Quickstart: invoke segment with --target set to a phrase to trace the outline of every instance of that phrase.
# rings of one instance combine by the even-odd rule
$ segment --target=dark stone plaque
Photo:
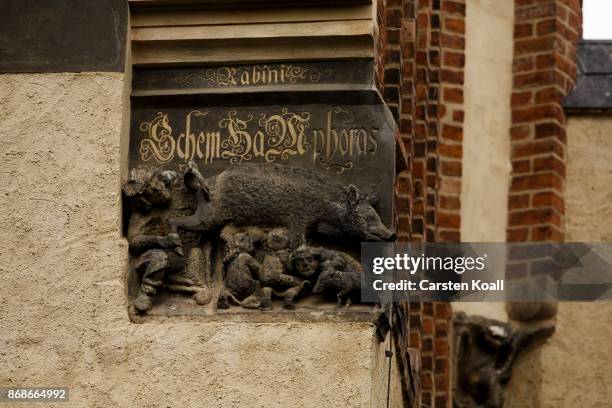
[[[572,112],[597,111],[602,110],[609,111],[612,107],[612,95],[609,90],[612,88],[612,43],[609,41],[589,40],[583,41],[578,45],[578,78],[575,86],[564,101],[564,106],[567,111]]]
[[[0,72],[42,72],[123,71],[127,24],[127,0],[1,0],[0,5],[0,14],[4,17],[0,29]]]
[[[359,300],[362,268],[359,259],[359,242],[394,240],[395,122],[377,92],[372,90],[372,64],[371,60],[270,63],[253,65],[141,69],[135,71],[129,151],[129,175],[123,186],[127,238],[130,245],[130,316],[136,320],[145,315],[194,314],[230,314],[256,309],[268,312],[297,309],[298,313],[344,308]],[[360,304],[355,308],[369,314],[372,310],[370,305]]]
[[[190,160],[196,161],[204,177],[216,175],[228,167],[240,163],[277,163],[305,167],[334,178],[344,184],[353,184],[365,192],[376,192],[380,198],[378,209],[385,224],[391,225],[394,175],[395,169],[395,147],[393,122],[383,105],[365,105],[292,104],[288,105],[245,106],[203,106],[146,108],[133,110],[130,144],[130,162],[132,167],[144,164],[170,170],[183,171]]]
[[[289,90],[293,87],[310,87],[320,85],[371,86],[373,69],[372,60],[351,60],[347,61],[316,61],[237,65],[198,67],[162,68],[138,68],[134,76],[133,87],[135,94],[151,91],[188,90],[211,91],[244,91],[250,89],[258,90],[267,87],[272,87]]]

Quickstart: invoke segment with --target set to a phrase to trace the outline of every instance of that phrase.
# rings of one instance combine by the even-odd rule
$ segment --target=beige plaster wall
[[[463,171],[461,199],[461,237],[463,241],[474,242],[504,242],[506,238],[507,203],[510,171],[510,155],[509,132],[511,121],[510,105],[512,80],[514,5],[512,1],[484,0],[468,0],[466,18],[466,60],[464,93],[465,115],[463,149]]]
[[[0,239],[0,318],[0,386],[70,386],[71,402],[60,407],[326,407],[380,407],[380,390],[386,391],[385,361],[371,323],[280,323],[268,324],[180,322],[130,323],[127,316],[124,274],[128,247],[120,235],[120,173],[119,152],[122,124],[124,78],[122,74],[21,74],[0,76],[0,140],[1,150]]]
[[[612,303],[565,303],[561,302],[556,317],[556,332],[544,346],[535,349],[521,357],[514,370],[507,407],[566,408],[582,407],[589,408],[609,407],[612,399]],[[608,221],[612,215],[612,129],[612,118],[603,116],[570,116],[567,125],[567,161],[565,195],[566,203],[566,242],[612,242],[612,226]]]
[[[467,0],[466,19],[466,56],[464,98],[465,120],[464,127],[461,205],[461,239],[465,242],[505,242],[510,164],[509,130],[511,121],[510,106],[512,79],[514,2],[493,0]],[[453,305],[454,310],[507,321],[504,304],[498,303],[458,303]],[[491,269],[503,270],[502,266],[491,265]]]
[[[572,408],[576,407],[595,408],[609,408],[612,397],[612,304],[588,303],[560,303],[557,318],[557,331],[542,348],[541,353],[542,382],[540,393],[541,408]]]
[[[557,318],[557,332],[542,349],[542,368],[541,407],[609,407],[612,400],[612,303],[560,303]],[[612,216],[612,117],[584,116],[571,116],[568,121],[567,130],[566,228],[566,241],[612,242],[612,225],[609,221]]]
[[[566,201],[566,241],[603,242],[612,242],[612,225],[609,221],[612,217],[612,115],[604,116],[570,116],[567,125],[567,168],[565,197]]]

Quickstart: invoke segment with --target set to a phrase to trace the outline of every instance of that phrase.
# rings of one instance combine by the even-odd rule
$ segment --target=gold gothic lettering
[[[261,113],[256,121],[253,114],[241,115],[235,110],[231,110],[221,119],[215,122],[213,130],[203,130],[210,122],[210,112],[194,110],[186,114],[184,122],[184,132],[174,136],[167,114],[159,111],[153,121],[140,123],[139,129],[146,134],[139,144],[140,159],[145,162],[151,160],[161,163],[167,163],[176,158],[180,161],[198,160],[206,165],[212,164],[214,160],[227,160],[232,164],[245,161],[258,160],[269,162],[280,160],[287,160],[294,156],[310,155],[314,162],[339,174],[353,167],[353,159],[358,156],[375,154],[378,147],[378,127],[367,128],[356,123],[352,114],[347,108],[335,107],[326,112],[324,126],[311,128],[311,114],[307,112],[294,113],[283,107],[277,114]],[[193,128],[197,121],[198,129]]]
[[[234,67],[227,67],[209,68],[202,72],[194,72],[184,75],[178,75],[171,78],[174,82],[190,86],[195,85],[203,85],[214,88],[229,88],[241,86],[281,85],[286,84],[309,83],[317,83],[333,74],[331,68],[319,69],[314,66],[305,66],[290,64],[281,64],[279,65],[258,65]]]

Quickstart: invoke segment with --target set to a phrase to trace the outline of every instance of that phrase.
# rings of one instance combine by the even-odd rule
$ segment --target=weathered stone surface
[[[207,296],[196,295],[197,304],[212,299],[208,312],[214,313],[237,306],[248,309],[273,309],[273,299],[282,299],[283,308],[292,309],[306,297],[315,294],[330,298],[339,306],[351,304],[360,288],[361,267],[355,258],[361,241],[388,241],[394,239],[394,200],[396,148],[396,126],[378,93],[372,90],[372,61],[320,61],[177,68],[139,68],[135,71],[128,166],[135,172],[169,173],[175,179],[163,188],[161,179],[151,187],[166,205],[162,211],[146,217],[158,217],[160,225],[154,228],[138,227],[136,235],[154,234],[141,249],[130,231],[138,222],[140,209],[129,209],[128,235],[131,255],[129,289],[133,313],[148,313],[166,279],[185,268],[172,261],[177,255],[193,260],[192,250],[203,251],[203,245],[212,249],[202,262],[211,265],[210,283],[201,273],[199,277]],[[304,250],[303,245],[317,257],[307,276],[297,266],[295,254]],[[129,194],[130,181],[123,187],[127,204],[152,200],[146,194]],[[159,315],[172,300],[160,295],[159,307],[153,314]]]
[[[304,90],[318,85],[351,86],[360,85],[364,88],[371,87],[372,82],[373,66],[372,60],[362,59],[363,60],[294,62],[239,65],[228,65],[208,67],[164,68],[137,68],[134,77],[133,90],[134,94],[145,95],[149,92],[155,93],[161,91],[168,92],[186,90],[196,90],[200,92],[225,90],[230,91],[258,90],[275,88],[279,90],[300,89]]]

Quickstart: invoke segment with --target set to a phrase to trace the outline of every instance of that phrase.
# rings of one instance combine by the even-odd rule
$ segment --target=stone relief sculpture
[[[222,309],[228,308],[230,303],[249,308],[270,309],[272,297],[283,299],[283,306],[287,309],[295,308],[295,299],[310,282],[298,276],[290,274],[294,269],[290,260],[292,248],[290,244],[288,230],[284,228],[276,228],[266,231],[258,227],[251,227],[243,231],[231,225],[224,228],[221,234],[222,239],[226,242],[224,259],[226,266],[225,287],[222,291],[217,306]]]
[[[454,315],[455,349],[454,358],[455,374],[454,379],[453,404],[454,408],[500,408],[504,406],[506,387],[510,380],[514,363],[521,353],[552,335],[554,331],[554,323],[548,322],[535,325],[514,327],[506,323],[478,316],[468,316],[464,313],[460,312]]]
[[[139,282],[137,294],[131,305],[135,312],[145,313],[151,309],[153,299],[160,288],[164,287],[170,290],[193,294],[197,303],[205,303],[210,294],[208,289],[195,277],[185,273],[185,259],[182,244],[178,234],[168,234],[164,224],[166,208],[171,200],[170,186],[173,181],[174,175],[170,172],[162,172],[158,170],[133,169],[123,188],[123,192],[130,215],[127,228],[127,237],[129,245],[129,250],[133,258],[132,269],[139,275]]]
[[[294,308],[294,298],[299,295],[306,285],[310,285],[310,282],[291,275],[288,273],[294,269],[291,263],[291,249],[288,229],[282,228],[276,228],[267,233],[264,242],[264,247],[265,253],[260,271],[260,280],[262,287],[262,307],[267,308],[270,304],[273,292],[278,296],[282,296],[284,300],[284,307],[289,309]],[[282,292],[274,291],[276,289]]]
[[[261,264],[254,258],[255,246],[256,238],[251,235],[249,231],[241,232],[236,232],[232,234],[225,231],[222,236],[226,242],[224,259],[225,273],[225,287],[222,291],[218,300],[218,307],[222,309],[226,309],[230,307],[230,301],[234,304],[243,306],[249,308],[258,308],[261,303],[261,286],[258,280],[261,268]]]
[[[307,247],[301,247],[293,253],[293,258],[301,274],[310,277],[317,276],[316,283],[313,289],[313,293],[319,294],[327,291],[332,293],[336,296],[338,306],[346,305],[350,307],[351,301],[350,295],[361,291],[361,274],[363,271],[361,264],[348,254],[338,251],[328,250],[323,248]]]
[[[378,241],[393,240],[395,236],[382,222],[374,207],[377,198],[372,194],[368,195],[361,194],[355,186],[343,186],[338,182],[307,169],[288,165],[244,163],[230,167],[217,176],[206,179],[202,177],[195,164],[191,163],[188,167],[186,174],[187,179],[195,178],[202,185],[203,193],[198,197],[196,213],[190,216],[171,219],[172,232],[176,233],[179,228],[189,231],[204,233],[213,231],[227,224],[265,226],[281,226],[287,228],[294,239],[303,239],[310,230],[329,236],[348,238],[365,241]]]
[[[315,236],[355,245],[361,241],[394,240],[394,233],[384,225],[375,209],[376,195],[363,193],[351,185],[345,186],[334,180],[304,168],[275,164],[239,164],[229,167],[214,177],[204,178],[194,162],[189,162],[181,178],[176,173],[150,169],[133,169],[122,190],[130,213],[127,229],[131,258],[131,272],[136,289],[132,291],[131,313],[145,314],[150,311],[159,292],[179,292],[193,295],[194,305],[207,305],[214,297],[216,311],[233,308],[269,310],[277,299],[284,309],[296,309],[296,302],[305,297],[318,297],[341,306],[349,306],[360,297],[362,267],[347,248],[330,248],[312,245],[311,238]],[[218,265],[217,279],[207,278],[198,264],[203,262]],[[208,259],[201,258],[206,251]]]

